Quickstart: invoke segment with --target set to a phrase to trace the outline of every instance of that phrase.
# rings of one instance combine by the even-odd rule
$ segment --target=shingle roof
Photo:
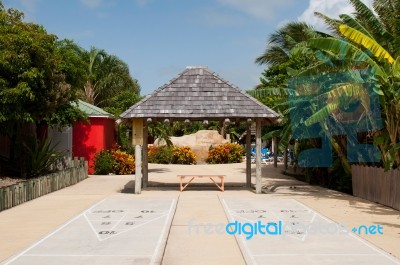
[[[188,67],[174,79],[157,89],[149,96],[137,103],[121,114],[121,118],[187,118],[191,119],[216,118],[266,118],[273,120],[280,118],[278,114],[246,93],[223,79],[206,67]]]
[[[106,116],[111,118],[113,115],[107,112],[100,108],[88,103],[81,100],[78,100],[78,102],[77,106],[80,110],[84,112],[90,117],[96,117],[102,116],[102,117]]]

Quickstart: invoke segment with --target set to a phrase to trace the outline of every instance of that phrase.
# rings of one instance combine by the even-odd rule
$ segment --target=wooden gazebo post
[[[143,144],[142,153],[143,151],[142,158],[142,184],[143,188],[146,188],[148,185],[148,124],[147,119],[143,119]]]
[[[261,121],[258,117],[256,120],[256,193],[259,194],[262,192],[262,181],[261,162]]]
[[[251,178],[251,119],[248,119],[246,123],[246,188],[250,188],[249,189],[252,187]]]
[[[143,153],[144,139],[144,120],[139,118],[135,118],[131,120],[132,124],[132,145],[135,149],[135,153],[141,150],[142,150]],[[144,155],[136,157],[135,156],[136,161],[135,162],[135,167],[136,165],[135,171],[137,172],[135,175],[135,193],[140,194],[143,183],[142,181],[144,181],[142,169],[143,162],[139,160],[141,160],[143,156]],[[138,175],[138,173],[140,169],[140,173]],[[137,148],[140,146],[140,149]]]

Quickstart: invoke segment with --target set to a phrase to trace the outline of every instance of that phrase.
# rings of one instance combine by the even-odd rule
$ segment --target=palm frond
[[[255,62],[259,64],[259,65],[268,64],[274,65],[286,62],[289,58],[289,56],[281,47],[277,46],[269,46],[264,52],[263,54],[256,58]]]
[[[400,56],[398,56],[393,64],[392,69],[393,75],[398,78],[400,78]]]
[[[336,100],[331,102],[324,107],[318,111],[316,112],[303,123],[307,126],[308,126],[312,125],[318,122],[321,122],[327,119],[331,114],[339,109],[339,101],[338,99]]]
[[[328,104],[324,107],[315,113],[305,121],[305,125],[309,126],[315,123],[324,121],[333,113],[339,109],[339,98],[344,95],[351,99],[355,101],[360,101],[366,113],[368,113],[370,108],[370,98],[368,92],[364,89],[362,85],[358,83],[346,83],[344,84],[339,84],[333,89],[319,96],[319,97],[327,97]]]
[[[371,68],[371,72],[381,77],[385,80],[387,80],[387,75],[380,66],[380,65],[371,58],[364,52],[359,48],[352,44],[347,41],[335,38],[317,38],[315,39],[311,39],[308,43],[310,47],[338,54],[343,58],[349,56],[357,56],[361,60],[368,64]]]
[[[399,50],[400,50],[399,45],[400,47],[400,21],[399,17],[400,11],[400,1],[386,0],[374,0],[373,6],[387,32],[386,31],[385,37],[391,41],[387,43],[394,42],[392,48],[396,55]],[[392,38],[387,38],[389,34]]]
[[[297,76],[305,76],[320,75],[321,73],[330,72],[334,72],[337,70],[337,66],[329,64],[325,63],[327,62],[321,61],[323,62],[318,62],[305,68],[300,71],[299,72]]]
[[[343,24],[339,26],[339,28],[340,32],[347,38],[354,42],[355,43],[362,46],[370,51],[374,56],[380,60],[386,59],[389,63],[393,64],[394,60],[392,56],[380,45],[377,42],[361,32],[353,28]]]
[[[372,10],[368,7],[360,0],[349,0],[353,6],[356,12],[354,14],[356,19],[362,23],[372,34],[375,38],[383,35],[386,30],[385,29],[382,25],[381,21],[376,17]]]
[[[361,32],[369,37],[373,39],[373,36],[369,33],[367,29],[363,27],[364,26],[360,24],[359,21],[355,20],[354,18],[347,14],[341,14],[339,16],[345,24]]]
[[[262,136],[263,141],[264,140],[268,140],[274,137],[279,137],[281,135],[282,131],[283,130],[277,129],[279,130],[274,130],[269,132]]]
[[[248,94],[256,98],[261,98],[273,96],[286,96],[287,94],[287,88],[285,87],[278,87],[276,88],[263,88],[259,89],[251,90],[246,91]]]
[[[338,30],[338,26],[343,23],[342,22],[342,21],[335,19],[333,19],[323,14],[318,12],[314,12],[314,15],[318,17],[324,21],[328,28],[328,29],[332,31],[332,32],[339,33]]]

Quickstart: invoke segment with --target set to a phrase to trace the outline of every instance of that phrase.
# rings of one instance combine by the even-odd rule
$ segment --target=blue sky
[[[260,75],[265,67],[254,64],[254,59],[264,51],[268,35],[286,22],[300,19],[321,28],[321,22],[311,15],[316,10],[333,17],[341,13],[348,12],[352,10],[347,0],[3,0],[5,7],[14,7],[26,13],[25,20],[44,25],[48,32],[56,35],[61,39],[65,38],[72,39],[87,50],[91,46],[104,49],[109,53],[117,56],[129,65],[132,76],[138,80],[142,90],[142,95],[148,94],[180,73],[187,66],[200,65],[207,66],[225,79],[244,90],[250,89],[257,85]],[[372,0],[365,0],[368,4]]]

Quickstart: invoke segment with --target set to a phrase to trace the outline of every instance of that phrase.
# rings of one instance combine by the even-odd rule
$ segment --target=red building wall
[[[115,127],[114,120],[109,118],[89,117],[90,123],[80,122],[74,124],[73,129],[73,134],[72,147],[73,157],[84,157],[88,161],[89,167],[89,174],[93,174],[94,170],[93,164],[93,160],[95,153],[105,149],[111,149],[115,143]]]

